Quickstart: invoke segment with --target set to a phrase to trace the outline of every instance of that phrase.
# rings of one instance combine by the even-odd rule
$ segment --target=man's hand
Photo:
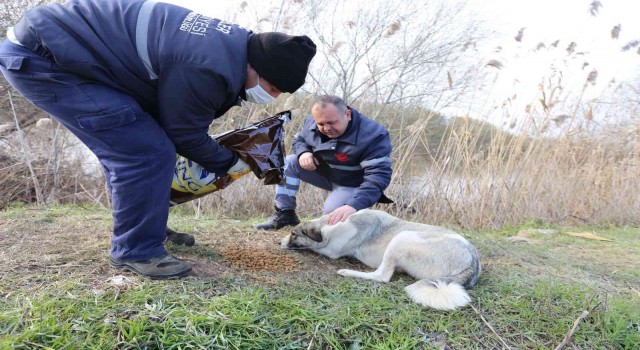
[[[313,155],[313,153],[309,152],[304,152],[299,158],[299,163],[302,168],[309,171],[315,171],[316,169],[316,165],[318,165],[319,164],[317,160]]]
[[[356,209],[348,205],[344,205],[340,207],[339,207],[329,214],[329,219],[328,224],[330,225],[337,224],[337,223],[345,221],[349,216],[357,211]]]
[[[238,160],[227,172],[234,181],[246,174],[252,171],[251,170],[249,166],[249,165],[240,158],[238,158]]]

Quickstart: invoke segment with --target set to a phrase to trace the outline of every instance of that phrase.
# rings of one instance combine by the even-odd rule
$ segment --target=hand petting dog
[[[344,205],[340,207],[339,207],[329,214],[328,215],[328,225],[332,225],[337,224],[337,223],[346,221],[349,216],[357,211],[356,209],[348,205]]]

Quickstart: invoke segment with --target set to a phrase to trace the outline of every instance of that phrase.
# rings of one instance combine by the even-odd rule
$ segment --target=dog
[[[292,232],[281,240],[281,247],[285,249],[297,250],[301,249],[313,251],[333,259],[348,256],[352,256],[376,271],[364,272],[347,269],[342,269],[336,272],[342,276],[359,278],[388,283],[395,271],[402,271],[419,280],[404,288],[408,295],[414,302],[424,306],[440,310],[451,310],[468,305],[471,300],[465,288],[470,288],[476,285],[481,272],[479,257],[477,250],[469,241],[457,233],[442,227],[401,220],[383,211],[367,209],[351,214],[346,221],[328,226],[328,215],[297,225]]]

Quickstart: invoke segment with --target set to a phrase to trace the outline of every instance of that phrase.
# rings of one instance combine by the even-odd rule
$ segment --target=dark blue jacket
[[[244,95],[247,61],[247,43],[251,32],[236,25],[206,17],[175,5],[139,0],[75,0],[64,3],[37,7],[27,12],[23,19],[13,28],[20,43],[44,55],[52,57],[59,66],[88,80],[102,83],[133,96],[141,106],[157,120],[175,145],[178,153],[200,164],[212,172],[225,172],[237,159],[237,155],[214,142],[207,134],[210,123],[238,103]]]
[[[352,117],[349,127],[343,135],[335,139],[328,139],[318,131],[316,123],[311,115],[306,118],[302,129],[294,136],[292,147],[298,159],[302,153],[311,152],[321,162],[317,171],[329,178],[331,182],[342,186],[357,187],[353,198],[346,203],[357,210],[369,208],[379,200],[390,182],[392,173],[390,153],[392,149],[388,131],[383,126],[361,114],[351,107]]]

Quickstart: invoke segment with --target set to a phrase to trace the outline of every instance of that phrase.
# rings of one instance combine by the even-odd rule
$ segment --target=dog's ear
[[[322,242],[322,235],[320,229],[317,227],[304,227],[298,232],[308,237],[312,240],[316,242]]]

